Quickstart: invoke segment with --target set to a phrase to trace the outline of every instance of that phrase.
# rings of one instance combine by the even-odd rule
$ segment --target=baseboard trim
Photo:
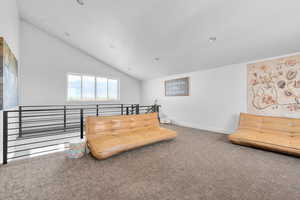
[[[234,130],[228,130],[220,128],[212,127],[208,127],[202,126],[198,124],[188,122],[184,122],[174,121],[172,119],[172,124],[185,127],[197,129],[210,131],[213,132],[225,134],[230,134],[234,132]]]

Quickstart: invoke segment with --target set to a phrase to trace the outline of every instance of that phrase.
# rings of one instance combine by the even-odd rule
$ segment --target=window
[[[95,100],[95,77],[91,76],[82,76],[82,88],[81,86],[82,90],[82,100],[88,101],[89,100]]]
[[[67,97],[69,101],[93,101],[98,100],[96,101],[118,100],[119,98],[119,81],[115,79],[110,79],[102,77],[98,77],[85,75],[78,75],[70,74],[67,76],[68,92],[68,97]]]
[[[68,100],[80,100],[81,98],[81,76],[69,75],[68,78]]]
[[[96,79],[97,85],[97,97],[95,97],[99,100],[106,100],[108,96],[107,97],[108,91],[108,85],[107,81],[108,82],[107,78],[101,78],[97,77]]]
[[[117,80],[109,79],[108,80],[108,98],[109,100],[113,100],[118,98],[118,82]]]

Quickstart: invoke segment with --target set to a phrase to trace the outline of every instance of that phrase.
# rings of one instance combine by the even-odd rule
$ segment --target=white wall
[[[224,133],[230,133],[234,131],[238,125],[239,113],[247,111],[247,74],[246,69],[247,63],[238,64],[230,65],[208,70],[188,73],[165,77],[158,79],[144,81],[142,85],[142,102],[146,104],[151,103],[156,99],[158,99],[158,103],[162,105],[161,113],[173,121],[176,124],[201,129]],[[164,80],[181,77],[185,77],[186,76],[190,77],[191,89],[190,97],[164,97]],[[257,61],[248,62],[251,63],[258,62]]]
[[[111,67],[85,54],[81,51],[70,46],[58,39],[46,33],[26,22],[21,21],[21,64],[22,68],[21,75],[21,104],[26,105],[64,104],[66,103],[67,87],[66,77],[67,73],[80,73],[120,79],[120,99],[122,103],[140,103],[140,90],[141,82],[138,80],[118,71]]]
[[[204,71],[200,71],[166,77],[159,79],[145,81],[143,82],[142,91],[143,103],[150,103],[157,99],[158,103],[162,105],[161,111],[162,115],[166,115],[167,118],[171,119],[173,123],[184,126],[227,133],[233,131],[238,120],[238,113],[246,111],[246,69],[242,64],[238,64]],[[164,80],[186,76],[190,77],[190,96],[186,97],[164,97]]]
[[[0,23],[0,37],[4,37],[9,46],[14,53],[17,59],[19,58],[19,17],[17,5],[16,0],[1,0]]]

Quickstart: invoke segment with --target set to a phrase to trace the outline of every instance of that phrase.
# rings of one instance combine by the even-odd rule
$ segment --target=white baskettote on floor
[[[86,147],[86,143],[85,139],[83,139],[77,138],[79,139],[75,139],[71,141],[70,140],[69,148],[66,152],[67,157],[70,158],[80,158],[84,156]]]

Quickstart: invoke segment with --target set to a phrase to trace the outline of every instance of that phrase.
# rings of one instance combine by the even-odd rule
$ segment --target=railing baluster
[[[156,105],[156,111],[158,115],[158,119],[160,123],[160,121],[159,109],[159,105]]]
[[[82,107],[80,110],[80,138],[83,139],[83,134],[84,136],[83,132],[84,134],[84,113]]]
[[[99,116],[99,105],[97,103],[96,108],[96,116]]]
[[[3,164],[7,164],[7,156],[8,148],[7,150],[8,146],[8,113],[7,111],[3,111]]]
[[[19,137],[22,137],[22,106],[19,106],[19,110],[18,114],[19,120]]]
[[[136,114],[139,114],[139,104],[136,104]]]
[[[132,103],[131,108],[131,114],[134,114],[134,105]]]
[[[126,110],[126,115],[129,115],[129,107],[127,105]]]
[[[125,105],[121,104],[121,115],[123,115],[123,110],[124,106]]]
[[[156,112],[156,106],[154,104],[152,107],[152,112]]]
[[[66,125],[67,119],[66,106],[64,106],[64,131],[66,131]]]

